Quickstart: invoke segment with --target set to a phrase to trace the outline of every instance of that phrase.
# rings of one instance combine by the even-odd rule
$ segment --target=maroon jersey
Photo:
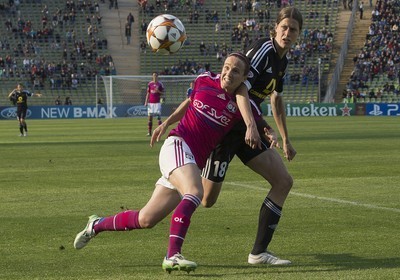
[[[206,72],[196,78],[192,94],[190,96],[191,101],[184,116],[176,127],[169,134],[169,136],[178,136],[183,138],[190,148],[195,158],[197,164],[200,169],[204,167],[207,159],[211,152],[222,139],[227,132],[242,118],[234,97],[221,88],[220,83],[220,75],[209,72]]]
[[[160,81],[156,82],[151,81],[151,82],[148,83],[148,87],[147,90],[149,94],[148,101],[148,103],[160,103],[160,97],[164,90],[164,86],[163,85]]]

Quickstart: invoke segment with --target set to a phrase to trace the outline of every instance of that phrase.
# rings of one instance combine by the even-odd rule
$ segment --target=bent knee
[[[293,185],[293,179],[291,175],[289,174],[285,174],[285,176],[281,176],[274,181],[275,182],[270,182],[273,189],[278,190],[282,192],[289,193]]]
[[[159,222],[153,219],[149,218],[144,217],[146,218],[139,218],[139,223],[141,227],[141,228],[145,229],[149,229],[154,227],[154,226]]]
[[[293,179],[291,175],[288,174],[282,178],[280,184],[280,186],[284,191],[289,192],[291,189],[293,185]]]
[[[203,198],[202,202],[202,206],[205,208],[211,208],[216,202],[216,200]]]

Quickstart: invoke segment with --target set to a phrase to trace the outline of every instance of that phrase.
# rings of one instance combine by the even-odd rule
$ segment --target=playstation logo
[[[369,112],[369,115],[378,116],[382,115],[384,113],[380,110],[380,106],[378,104],[374,104],[373,109],[373,110]]]

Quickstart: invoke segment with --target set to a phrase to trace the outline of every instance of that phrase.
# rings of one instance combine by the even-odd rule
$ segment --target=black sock
[[[20,124],[19,129],[21,134],[23,134],[23,126],[24,125]]]
[[[27,131],[27,126],[26,122],[23,126],[25,131],[26,133]]]
[[[265,198],[260,210],[258,227],[256,239],[251,253],[255,255],[265,252],[268,246],[271,241],[272,237],[277,226],[278,225],[281,214],[282,207],[277,205],[268,198]]]

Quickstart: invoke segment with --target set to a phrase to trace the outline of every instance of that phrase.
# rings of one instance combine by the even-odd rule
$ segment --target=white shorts
[[[148,116],[162,115],[161,114],[161,103],[149,103],[147,104],[148,108],[147,106],[148,112]]]
[[[175,189],[175,188],[168,180],[169,176],[175,169],[190,163],[196,164],[195,159],[189,147],[181,137],[171,136],[165,140],[163,145],[161,148],[159,156],[159,165],[162,176],[157,182],[157,184],[160,184],[168,188]]]

